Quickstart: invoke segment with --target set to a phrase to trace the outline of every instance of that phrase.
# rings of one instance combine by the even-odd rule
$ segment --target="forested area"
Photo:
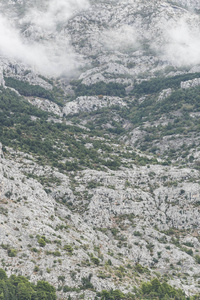
[[[0,299],[3,300],[56,300],[56,289],[51,285],[47,282],[42,280],[37,282],[36,284],[30,282],[26,277],[18,275],[18,276],[12,274],[9,278],[6,273],[3,269],[0,269]],[[119,290],[112,290],[108,291],[104,290],[96,293],[96,299],[107,300],[123,300],[121,299],[130,300],[148,299],[155,300],[165,300],[169,299],[184,300],[197,300],[199,296],[186,297],[185,293],[181,289],[177,289],[165,282],[161,282],[156,278],[155,278],[148,282],[143,282],[140,288],[133,287],[135,293],[125,293]],[[85,289],[89,289],[95,291],[94,287],[91,282],[87,280],[87,284],[82,280],[83,285],[80,290]],[[74,290],[73,288],[66,288],[66,291],[69,292]],[[65,299],[72,299],[70,295]],[[78,288],[75,290],[79,290]]]
[[[0,269],[0,299],[3,300],[55,300],[57,299],[56,294],[56,292],[55,288],[45,281],[39,281],[35,284],[31,283],[26,277],[22,276],[11,275],[9,278],[6,273],[3,269]]]
[[[78,170],[85,166],[93,168],[102,168],[102,166],[106,166],[112,169],[116,169],[121,165],[120,158],[119,158],[108,153],[108,150],[105,144],[101,142],[101,149],[105,148],[107,153],[105,157],[98,152],[98,146],[90,149],[88,149],[85,145],[96,132],[92,133],[78,127],[67,125],[64,123],[54,123],[48,121],[48,113],[40,110],[33,106],[24,99],[18,96],[10,90],[1,88],[0,99],[0,135],[3,146],[8,146],[33,155],[37,156],[40,161],[44,163],[48,163],[53,166],[57,167],[61,170],[66,171]],[[82,138],[82,135],[87,133],[90,136]],[[65,164],[58,161],[63,160],[64,157],[66,160]]]
[[[181,289],[177,289],[171,286],[165,282],[161,283],[157,278],[155,278],[149,282],[144,282],[139,289],[135,288],[135,292],[134,294],[130,293],[123,293],[122,291],[118,290],[105,291],[105,290],[98,294],[101,300],[122,300],[120,299],[129,300],[140,300],[138,299],[145,300],[149,299],[154,300],[165,300],[169,299],[184,300],[193,300],[198,299],[197,296],[191,297],[186,297],[184,293]]]
[[[192,80],[192,79],[200,77],[200,73],[190,73],[188,74],[178,75],[170,77],[161,77],[153,78],[147,81],[143,81],[139,84],[137,84],[135,85],[133,91],[132,89],[131,95],[132,95],[139,94],[137,95],[146,94],[150,94],[157,93],[163,90],[163,89],[174,88],[172,89],[177,89],[179,88],[182,81]]]
[[[84,84],[78,83],[74,83],[75,87],[75,93],[76,97],[81,96],[87,96],[100,95],[113,96],[124,97],[126,96],[125,87],[123,84],[116,83],[112,82],[106,83],[101,81],[97,83],[89,85],[89,86]]]
[[[26,96],[32,96],[44,98],[51,100],[51,101],[55,101],[54,97],[51,91],[49,91],[38,85],[32,85],[27,82],[18,80],[14,78],[10,77],[4,77],[6,86],[13,88],[18,91],[21,95]]]

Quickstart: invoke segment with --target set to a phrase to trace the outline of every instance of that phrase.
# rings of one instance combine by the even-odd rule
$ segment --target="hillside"
[[[0,280],[4,279],[10,289],[13,283],[11,274],[22,275],[36,285],[32,285],[21,278],[30,292],[26,299],[37,297],[39,282],[45,280],[56,288],[57,299],[199,299],[200,295],[200,181],[199,177],[200,165],[200,102],[199,17],[200,7],[198,1],[130,1],[59,1],[11,1],[1,1],[0,23],[1,27],[0,58],[1,73],[0,80],[0,236],[0,267],[6,271],[8,277],[0,271]],[[4,284],[0,283],[0,298],[6,299]]]

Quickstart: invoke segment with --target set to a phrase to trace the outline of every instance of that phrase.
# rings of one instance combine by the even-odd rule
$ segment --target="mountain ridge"
[[[7,271],[8,276],[13,274],[26,276],[31,281],[46,280],[56,288],[58,299],[140,299],[144,297],[164,299],[156,294],[142,293],[147,290],[145,283],[157,278],[156,284],[169,284],[184,291],[185,295],[179,294],[178,299],[198,299],[200,291],[199,281],[200,265],[199,205],[200,201],[199,175],[200,167],[199,118],[200,66],[199,55],[199,3],[195,1],[89,1],[61,1],[43,2],[48,10],[44,11],[41,1],[1,1],[0,21],[2,38],[0,42],[0,138],[0,214],[1,218],[0,237],[1,266]]]

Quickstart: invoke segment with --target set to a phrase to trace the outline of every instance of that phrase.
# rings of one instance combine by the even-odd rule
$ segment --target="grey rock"
[[[33,98],[29,98],[28,101],[33,105],[37,107],[42,110],[52,113],[61,117],[63,116],[62,112],[59,106],[55,103],[53,103],[53,102],[46,99]]]
[[[196,78],[194,79],[182,82],[181,83],[181,88],[183,89],[187,89],[193,87],[199,86],[200,84],[200,78]]]
[[[72,114],[76,114],[82,112],[89,112],[97,110],[106,107],[114,106],[115,105],[121,107],[122,107],[126,106],[126,102],[120,98],[119,97],[101,96],[83,96],[79,97],[75,100],[66,104],[63,109],[63,113],[66,115]]]

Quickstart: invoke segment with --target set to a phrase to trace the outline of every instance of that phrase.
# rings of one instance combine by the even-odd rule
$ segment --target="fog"
[[[138,38],[137,33],[133,25],[123,25],[121,27],[104,31],[102,34],[102,41],[105,48],[112,51],[116,51],[115,50],[123,52],[128,52],[135,51],[139,46]]]
[[[149,27],[147,31],[140,30],[140,35],[133,24],[129,25],[123,25],[118,28],[106,30],[101,34],[102,43],[107,50],[114,51],[115,50],[126,53],[133,52],[139,49],[143,49],[143,40],[149,43],[150,49],[152,49],[161,60],[168,61],[168,63],[177,67],[192,66],[200,63],[200,18],[196,15],[187,15],[185,16],[180,16],[179,19],[171,18],[162,22],[151,22],[155,25]]]
[[[30,6],[31,1],[26,1],[26,11],[24,16],[19,19],[17,24],[14,23],[13,18],[8,18],[0,12],[0,54],[9,58],[10,60],[19,61],[26,64],[27,69],[30,68],[41,74],[51,76],[58,76],[64,74],[71,74],[79,67],[85,64],[81,55],[77,54],[70,43],[70,39],[67,34],[67,31],[62,30],[64,24],[75,14],[80,11],[87,10],[90,6],[89,0],[42,0],[36,1],[34,6]],[[200,63],[200,39],[199,16],[191,17],[191,19],[181,16],[178,22],[175,22],[174,18],[168,19],[165,24],[153,22],[154,26],[144,30],[141,23],[140,35],[133,25],[121,25],[114,29],[109,28],[97,34],[101,47],[110,51],[119,51],[123,53],[133,52],[142,47],[142,39],[148,36],[150,46],[157,54],[161,59],[179,67],[187,65],[194,65]],[[159,30],[160,36],[156,34],[156,26]]]
[[[40,4],[37,7],[36,5],[27,11],[24,18],[20,19],[19,27],[11,21],[11,18],[5,17],[1,12],[0,17],[0,54],[7,57],[12,60],[16,60],[21,62],[32,68],[36,71],[44,75],[54,76],[58,76],[64,73],[69,74],[72,72],[82,64],[82,58],[76,54],[71,46],[66,34],[59,32],[58,28],[59,24],[68,20],[75,13],[89,7],[89,3],[88,0],[49,0],[44,2],[44,6]],[[28,34],[22,35],[19,29],[20,25],[21,29],[24,26],[28,27]]]
[[[57,26],[61,23],[65,22],[66,21],[73,16],[73,14],[79,11],[87,9],[90,7],[88,0],[46,0],[37,5],[29,10],[26,15],[22,22],[30,22],[35,25],[42,29],[53,31],[56,30]]]
[[[183,18],[174,26],[168,26],[164,32],[166,41],[166,44],[161,46],[161,50],[163,54],[163,58],[166,59],[174,65],[179,66],[195,65],[200,63],[200,28],[197,26],[198,22],[191,23],[187,22],[187,20]]]

